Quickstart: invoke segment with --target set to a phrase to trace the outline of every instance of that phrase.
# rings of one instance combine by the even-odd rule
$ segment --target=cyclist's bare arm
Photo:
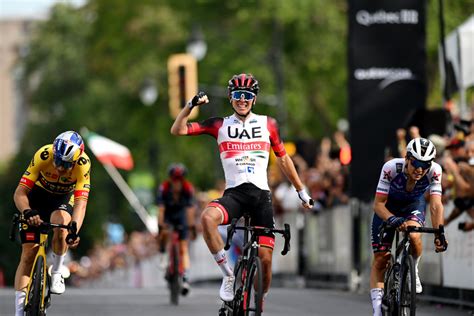
[[[385,221],[390,217],[394,215],[387,209],[385,205],[387,201],[388,197],[388,195],[381,194],[377,194],[375,195],[374,206],[374,210],[377,215],[383,220]]]
[[[166,209],[164,205],[160,204],[158,206],[158,225],[160,226],[164,226],[165,223],[164,222]]]
[[[429,203],[431,216],[432,226],[434,228],[438,228],[439,226],[444,224],[444,207],[442,203],[442,200],[441,195],[430,195],[430,201]]]
[[[178,136],[187,135],[187,124],[189,116],[192,110],[192,107],[201,105],[209,102],[208,96],[201,92],[190,100],[183,108],[178,115],[173,124],[170,130],[171,134]]]
[[[308,209],[311,209],[313,205],[313,201],[311,199],[306,193],[304,189],[304,186],[297,172],[292,160],[288,154],[284,154],[283,156],[279,157],[277,155],[277,164],[288,179],[293,185],[298,193],[299,197],[303,202],[303,206]],[[306,199],[302,199],[300,195],[301,191],[306,195]]]
[[[195,226],[195,214],[196,214],[195,210],[195,206],[193,205],[186,208],[186,213],[188,226]]]
[[[75,199],[74,204],[72,219],[73,222],[74,220],[77,224],[77,234],[80,230],[81,226],[82,226],[86,211],[87,201],[88,200],[80,199]]]
[[[292,160],[287,153],[285,155],[281,157],[277,157],[277,163],[279,167],[287,178],[293,185],[296,189],[298,191],[304,189],[304,186],[297,173],[296,169]]]
[[[21,212],[22,212],[27,209],[31,209],[30,208],[28,197],[28,194],[30,190],[30,189],[22,185],[18,185],[14,193],[14,202],[15,204],[17,209]]]

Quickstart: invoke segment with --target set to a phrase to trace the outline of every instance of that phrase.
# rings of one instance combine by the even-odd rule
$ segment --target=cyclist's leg
[[[39,236],[39,230],[35,227],[21,224],[20,234],[22,245],[22,250],[19,264],[16,271],[14,284],[15,290],[15,315],[19,315],[23,316],[23,311],[26,294],[31,271],[38,248]]]
[[[160,255],[159,258],[159,266],[162,270],[166,269],[168,262],[167,246],[170,235],[169,226],[170,222],[168,216],[166,216],[169,213],[165,213],[165,216],[159,224],[159,230],[157,239],[158,241],[158,250]]]
[[[64,266],[64,262],[68,248],[66,241],[66,239],[68,232],[66,229],[55,228],[53,231],[52,246],[52,256],[51,279],[51,285],[50,289],[52,293],[61,294],[65,292],[65,284],[62,271],[66,269]],[[56,210],[51,213],[50,219],[50,223],[67,225],[71,222],[72,204],[67,203],[59,205]]]
[[[53,259],[52,266],[53,264],[52,272],[59,272],[64,262],[64,258],[68,249],[68,247],[65,239],[68,233],[66,229],[59,228],[55,228],[53,231],[52,247],[53,253]],[[67,211],[61,210],[57,210],[51,213],[51,223],[58,224],[62,224],[66,225],[70,223],[71,219],[71,215]]]
[[[271,228],[275,228],[275,221],[273,215],[273,208],[271,200],[271,191],[261,190],[258,202],[252,209],[251,225]],[[275,237],[274,234],[267,234],[269,235],[259,236],[259,242],[260,246],[259,251],[259,256],[262,262],[263,276],[263,292],[265,296],[269,292],[272,276],[272,257]]]
[[[261,260],[262,264],[263,274],[263,292],[265,296],[269,290],[272,278],[272,259],[273,249],[271,248],[261,247],[259,250],[259,256]]]
[[[72,218],[74,201],[74,197],[71,193],[59,196],[51,195],[46,198],[47,200],[49,213],[47,215],[47,219],[52,223],[65,225],[69,224]],[[57,228],[53,230],[52,247],[52,272],[59,273],[63,267],[64,260],[68,247],[65,240],[68,233],[67,229],[61,229]]]
[[[39,228],[25,224],[20,224],[20,237],[22,245],[22,251],[19,264],[16,271],[14,284],[16,296],[15,297],[16,315],[23,315],[24,302],[26,295],[27,288],[30,278],[31,271],[38,248],[38,244],[40,240]],[[47,201],[44,197],[44,191],[34,187],[28,195],[28,198],[31,208],[39,211],[42,220],[44,221],[48,219],[44,210],[46,209],[44,201]]]
[[[189,247],[189,242],[188,244],[189,236],[189,230],[187,225],[187,221],[186,214],[181,214],[177,220],[177,224],[183,227],[179,232],[179,254],[181,259],[183,278],[183,289],[182,294],[186,294],[189,290],[190,286],[188,282],[188,273],[190,268]]]
[[[420,233],[410,233],[410,246],[411,254],[415,262],[416,284],[416,293],[422,293],[422,286],[421,281],[418,274],[418,265],[420,261],[422,253],[422,239]],[[424,226],[425,220],[425,215],[426,203],[424,199],[421,199],[420,201],[410,206],[409,212],[407,216],[407,225],[412,226]]]
[[[222,272],[224,277],[220,290],[220,296],[223,301],[232,301],[234,296],[233,290],[234,278],[232,269],[228,262],[224,248],[224,242],[218,230],[218,225],[228,224],[231,219],[235,217],[241,217],[241,204],[237,198],[232,193],[233,190],[226,190],[224,196],[209,203],[201,216],[201,221],[203,229],[203,236],[208,247],[215,260]]]
[[[380,226],[384,221],[374,213],[372,224],[371,234],[374,257],[371,265],[370,282],[370,293],[373,310],[373,315],[377,316],[382,314],[381,306],[384,288],[384,276],[390,257],[390,250],[394,235],[394,230],[387,230],[381,241],[379,235],[380,231],[379,230]]]

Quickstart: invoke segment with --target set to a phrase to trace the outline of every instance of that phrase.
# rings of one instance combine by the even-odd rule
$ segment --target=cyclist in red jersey
[[[187,169],[182,163],[174,163],[169,166],[168,170],[169,178],[161,183],[157,196],[159,233],[158,238],[160,257],[160,267],[164,269],[169,259],[166,253],[166,245],[168,241],[170,233],[170,224],[179,230],[179,249],[183,265],[182,287],[181,291],[182,295],[187,295],[190,290],[190,285],[188,281],[188,273],[191,264],[189,258],[188,239],[196,239],[196,229],[194,223],[194,205],[195,201],[194,192],[194,188],[191,182],[186,179]]]
[[[199,92],[180,112],[171,128],[171,134],[176,135],[194,135],[207,134],[216,138],[225,175],[226,183],[226,188],[222,197],[212,201],[208,204],[201,217],[204,238],[210,251],[220,268],[224,276],[220,291],[220,296],[223,301],[232,301],[234,279],[232,270],[227,261],[223,241],[218,231],[218,226],[230,223],[232,219],[241,217],[245,211],[251,214],[251,225],[274,228],[273,210],[270,190],[268,185],[267,172],[270,149],[274,151],[277,158],[277,164],[296,189],[304,207],[311,208],[313,204],[311,197],[307,194],[291,159],[287,154],[280,138],[276,120],[267,116],[255,114],[252,109],[255,104],[259,90],[259,83],[252,74],[239,74],[232,77],[228,83],[228,91],[229,101],[235,113],[227,117],[213,117],[200,122],[188,123],[188,118],[194,106],[200,106],[210,102],[205,92]],[[259,242],[260,246],[259,255],[262,261],[264,273],[263,285],[265,296],[269,289],[271,280],[271,267],[274,238],[272,234],[267,236],[261,236]]]

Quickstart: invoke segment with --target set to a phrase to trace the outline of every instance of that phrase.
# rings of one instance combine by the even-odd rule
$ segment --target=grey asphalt
[[[65,294],[53,297],[52,305],[48,312],[49,316],[110,316],[126,316],[135,315],[146,316],[150,315],[177,316],[183,316],[187,315],[198,316],[216,315],[220,304],[218,297],[218,284],[194,287],[190,295],[182,299],[179,306],[171,306],[166,288],[148,289],[86,289],[68,288]],[[372,314],[368,295],[351,293],[338,290],[302,289],[272,288],[266,301],[264,315],[273,316],[314,316],[337,315],[366,316]],[[420,316],[436,315],[463,316],[473,315],[469,311],[447,306],[431,305],[421,302],[416,314]],[[14,315],[13,303],[14,297],[13,289],[0,289],[0,315]]]

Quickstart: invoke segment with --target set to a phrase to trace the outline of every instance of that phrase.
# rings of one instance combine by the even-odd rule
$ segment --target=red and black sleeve
[[[207,134],[212,136],[217,139],[218,135],[218,131],[221,126],[222,126],[223,122],[223,118],[217,117],[213,117],[200,122],[197,122],[187,123],[187,126],[188,130],[187,135],[193,136],[196,135]]]
[[[270,117],[267,117],[267,127],[269,131],[270,135],[270,141],[272,148],[274,152],[277,157],[281,157],[285,155],[286,151],[283,143],[280,137],[278,126],[276,120]]]

